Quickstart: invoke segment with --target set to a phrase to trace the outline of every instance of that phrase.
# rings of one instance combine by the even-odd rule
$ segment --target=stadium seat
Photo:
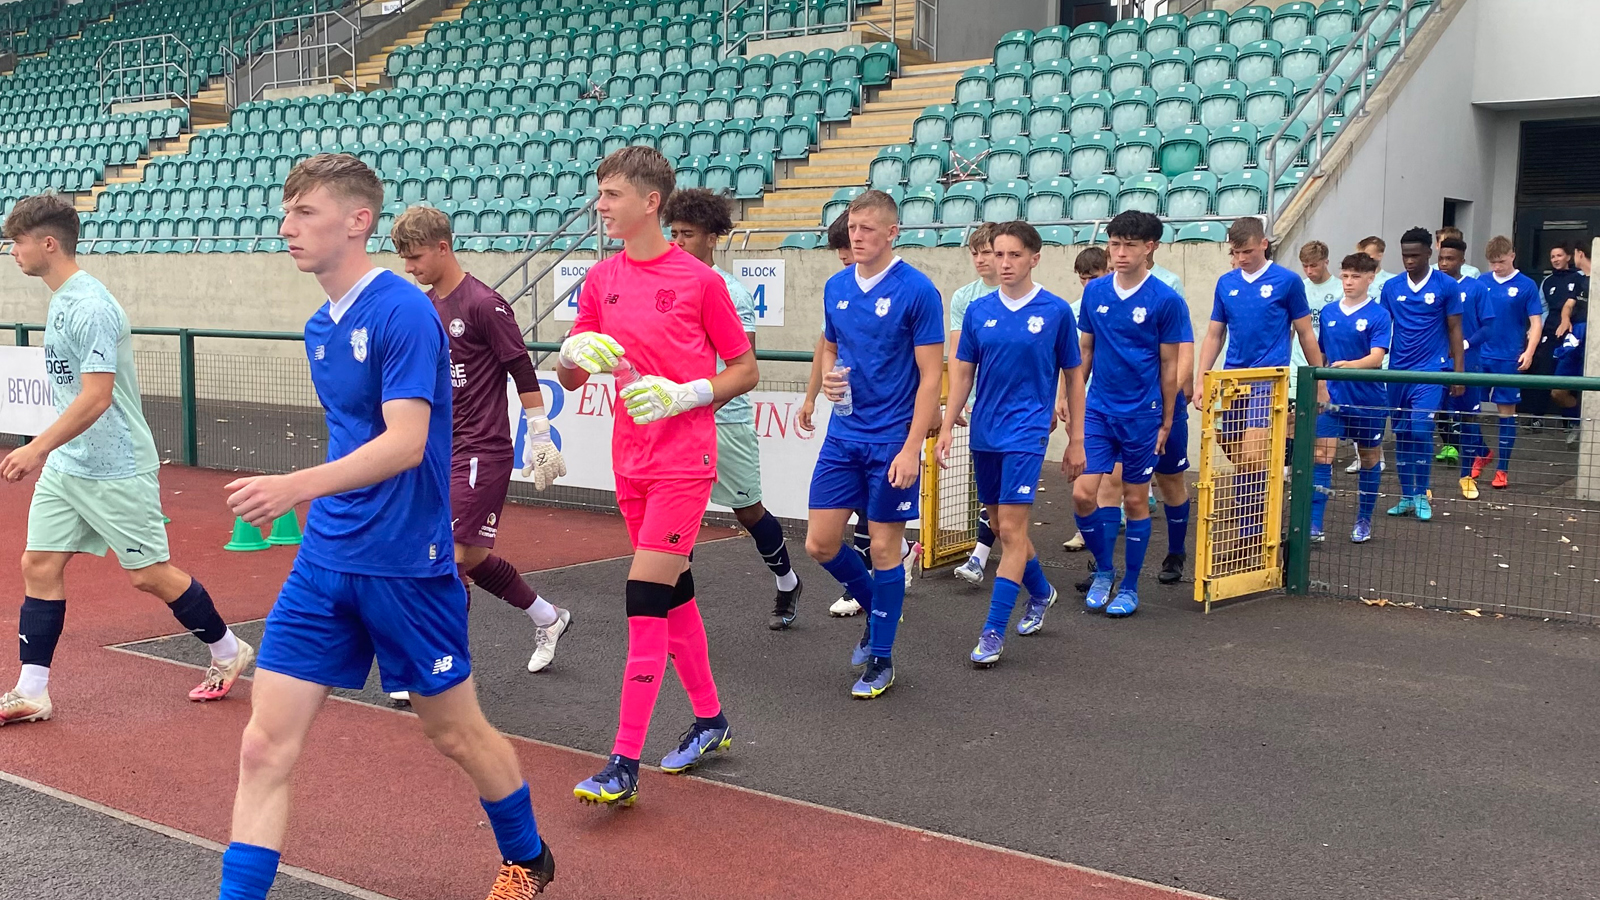
[[[1245,119],[1258,127],[1265,127],[1282,122],[1290,111],[1290,102],[1294,92],[1294,83],[1284,78],[1268,78],[1263,81],[1251,84],[1246,94]]]
[[[1235,79],[1247,83],[1255,83],[1276,75],[1283,48],[1277,41],[1262,40],[1245,45],[1241,45],[1235,65]]]
[[[1173,218],[1197,218],[1212,214],[1217,186],[1217,177],[1209,171],[1191,171],[1170,179],[1166,194],[1166,214]]]
[[[1226,243],[1227,225],[1217,222],[1197,222],[1183,225],[1178,228],[1174,243]]]
[[[1028,138],[1019,136],[993,142],[984,161],[983,169],[991,182],[1006,181],[1022,178],[1026,158],[1031,149],[1031,142]]]
[[[1212,130],[1229,126],[1242,120],[1244,111],[1245,85],[1234,81],[1225,81],[1205,90],[1199,106],[1199,123]]]
[[[1110,65],[1110,60],[1107,56],[1098,55],[1086,57],[1072,57],[1068,88],[1068,92],[1073,96],[1078,96],[1105,90],[1108,83],[1108,72]]]
[[[809,250],[818,248],[821,244],[822,236],[813,232],[801,232],[787,235],[779,245],[779,249]]]
[[[1227,11],[1217,10],[1207,10],[1196,13],[1189,18],[1185,35],[1185,45],[1198,53],[1201,49],[1215,46],[1225,41],[1229,17]]]
[[[951,121],[955,114],[955,107],[948,104],[938,104],[925,107],[913,124],[913,144],[950,141],[951,137],[950,133]]]
[[[950,161],[950,150],[947,144],[940,141],[914,143],[907,170],[907,185],[916,186],[937,183],[943,178]]]
[[[1032,102],[1028,97],[1019,96],[996,102],[990,114],[988,122],[988,135],[991,141],[997,142],[1017,137],[1026,132],[1028,128],[1028,118],[1031,112]]]
[[[1074,184],[1068,179],[1053,178],[1034,182],[1026,198],[1025,207],[1025,218],[1031,222],[1059,221],[1067,218],[1067,202]]]
[[[1071,106],[1068,119],[1068,132],[1076,138],[1106,129],[1110,123],[1110,109],[1112,98],[1107,92],[1097,90],[1076,97]]]
[[[1113,61],[1108,70],[1107,78],[1108,90],[1114,94],[1120,94],[1130,89],[1144,86],[1148,83],[1149,71],[1152,61],[1151,54],[1138,50],[1112,57]]]
[[[1087,22],[1072,28],[1068,42],[1067,57],[1074,60],[1103,55],[1108,26],[1102,22]]]
[[[1220,176],[1226,176],[1242,169],[1253,160],[1253,152],[1257,142],[1258,130],[1254,125],[1247,123],[1234,123],[1226,128],[1212,130],[1206,153],[1209,169]]]
[[[951,145],[948,156],[949,162],[947,173],[952,180],[973,178],[980,179],[987,173],[988,159],[990,144],[986,139],[976,138]]]
[[[1274,12],[1269,26],[1268,37],[1286,46],[1311,34],[1317,10],[1315,4],[1307,2],[1289,2],[1278,7]]]
[[[1184,126],[1178,129],[1164,133],[1159,147],[1158,164],[1159,170],[1170,178],[1175,178],[1184,173],[1194,171],[1205,164],[1205,152],[1210,140],[1209,132],[1202,126]]]
[[[986,221],[999,222],[1012,221],[1022,217],[1024,200],[1029,190],[1027,183],[1019,180],[992,181],[984,198],[981,210],[981,220]]]
[[[1025,61],[997,68],[991,86],[993,100],[997,105],[1004,100],[1027,97],[1033,69],[1031,64]]]
[[[894,244],[895,248],[911,247],[926,248],[933,248],[938,246],[939,236],[937,230],[929,228],[919,228],[901,231]]]
[[[1226,41],[1238,47],[1267,39],[1267,31],[1273,12],[1270,7],[1255,5],[1242,7],[1231,14],[1229,20]]]
[[[1146,127],[1152,123],[1153,109],[1157,96],[1154,90],[1144,87],[1136,87],[1116,95],[1110,110],[1111,122],[1111,130],[1119,134],[1132,129]]]
[[[856,196],[863,192],[864,188],[860,187],[845,187],[836,190],[830,199],[824,206],[822,216],[822,224],[826,225],[831,223],[836,216],[843,211]]]
[[[1360,0],[1325,0],[1317,9],[1314,25],[1314,33],[1330,41],[1350,35],[1355,29],[1357,18],[1360,12]]]
[[[939,204],[938,221],[947,225],[963,225],[978,222],[987,190],[987,183],[980,181],[963,181],[950,185]]]
[[[1069,218],[1080,220],[1109,218],[1112,214],[1115,200],[1121,189],[1120,180],[1111,175],[1101,175],[1091,178],[1078,181],[1068,201]]]
[[[1092,133],[1081,138],[1075,138],[1069,158],[1069,173],[1074,181],[1083,181],[1105,173],[1110,169],[1111,156],[1115,146],[1115,137],[1110,132],[1101,131]]]
[[[1036,99],[1028,113],[1026,129],[1029,135],[1035,137],[1058,134],[1066,131],[1068,111],[1070,104],[1070,98],[1064,95],[1051,95],[1041,100]]]
[[[1068,170],[1068,163],[1072,148],[1072,136],[1065,134],[1051,134],[1041,140],[1034,140],[1026,159],[1026,179],[1036,184],[1059,177]]]
[[[1105,227],[1106,223],[1102,222],[1084,226],[1077,229],[1074,236],[1074,243],[1086,245],[1094,245],[1104,243],[1106,239]]]
[[[1117,213],[1134,210],[1156,214],[1162,213],[1168,186],[1166,177],[1158,173],[1145,173],[1134,178],[1124,180],[1117,196],[1116,207]]]
[[[1029,44],[1028,59],[1037,69],[1042,63],[1068,58],[1067,42],[1072,31],[1065,25],[1056,25],[1042,29],[1035,33]]]
[[[1216,215],[1229,218],[1266,213],[1265,188],[1267,177],[1260,169],[1247,169],[1230,173],[1220,179],[1215,201]]]
[[[869,168],[868,181],[870,187],[880,190],[906,183],[911,150],[910,144],[887,145],[880,149]]]
[[[1238,55],[1237,48],[1229,44],[1218,44],[1196,51],[1192,70],[1194,82],[1206,91],[1216,85],[1226,82],[1233,78],[1233,74]]]
[[[1102,53],[1107,56],[1118,57],[1142,49],[1144,35],[1149,24],[1142,17],[1126,17],[1112,24],[1107,31]]]
[[[1163,133],[1177,129],[1197,121],[1199,105],[1203,95],[1197,85],[1191,83],[1184,83],[1159,91],[1153,110],[1154,126]]]
[[[980,138],[987,137],[988,121],[992,108],[992,102],[986,101],[970,101],[958,105],[950,123],[949,139],[954,145]]]
[[[955,88],[954,99],[957,104],[980,100],[993,100],[992,85],[995,70],[992,65],[982,65],[968,68],[957,82]]]
[[[1073,230],[1067,226],[1046,225],[1038,229],[1042,243],[1046,246],[1069,246],[1073,241]]]
[[[1153,54],[1148,73],[1148,81],[1150,89],[1161,92],[1191,80],[1195,57],[1194,51],[1184,47],[1173,47]]]
[[[1161,134],[1153,129],[1145,128],[1138,128],[1119,134],[1113,156],[1112,173],[1123,179],[1128,179],[1151,170],[1155,167],[1157,149],[1161,144]]]
[[[1188,18],[1183,13],[1173,13],[1160,16],[1151,21],[1145,32],[1143,49],[1154,56],[1158,56],[1172,49],[1182,47],[1188,24]]]
[[[1028,47],[1035,34],[1030,29],[1009,31],[997,41],[993,58],[996,69],[1027,61],[1028,56]]]
[[[1280,59],[1280,70],[1283,77],[1295,82],[1313,80],[1319,76],[1326,60],[1329,46],[1327,39],[1316,35],[1310,35],[1290,44],[1285,44],[1285,49]]]
[[[954,248],[964,246],[969,228],[964,227],[943,228],[938,231],[937,246],[943,248]]]

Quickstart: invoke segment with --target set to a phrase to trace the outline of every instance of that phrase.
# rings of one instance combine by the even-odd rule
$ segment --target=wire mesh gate
[[[1213,602],[1278,588],[1283,586],[1282,547],[1285,447],[1288,430],[1288,368],[1259,368],[1209,371],[1204,376],[1199,475],[1196,490],[1198,521],[1196,540],[1195,598],[1209,612]]]

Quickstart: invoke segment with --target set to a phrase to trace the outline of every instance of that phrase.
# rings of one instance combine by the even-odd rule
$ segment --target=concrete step
[[[945,61],[922,64],[901,65],[902,78],[922,75],[943,74],[953,73],[958,76],[967,69],[975,66],[991,64],[991,60],[985,59],[974,59],[962,61]]]
[[[851,173],[807,175],[784,179],[779,191],[785,188],[814,189],[828,188],[830,191],[842,187],[858,186],[866,184],[866,167]]]

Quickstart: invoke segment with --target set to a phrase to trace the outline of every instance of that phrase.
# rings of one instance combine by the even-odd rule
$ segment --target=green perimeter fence
[[[1483,616],[1514,615],[1593,624],[1600,621],[1600,406],[1584,395],[1600,390],[1600,378],[1309,368],[1299,369],[1294,415],[1285,582],[1287,592],[1353,598],[1369,603],[1450,609]],[[1400,500],[1391,422],[1382,449],[1385,468],[1372,521],[1372,541],[1358,545],[1350,540],[1359,495],[1350,447],[1341,442],[1334,461],[1322,543],[1310,541],[1318,383],[1328,381],[1445,386],[1446,409],[1435,418],[1435,442],[1429,450],[1433,519],[1425,522],[1410,515],[1387,515]],[[1561,392],[1553,396],[1579,404],[1566,414],[1521,415],[1501,419],[1489,391],[1496,386],[1521,390]],[[1462,402],[1451,412],[1450,384],[1481,392],[1482,412]],[[1509,457],[1501,453],[1501,428],[1514,429],[1515,443]],[[1503,457],[1507,464],[1507,485],[1498,489],[1491,484]],[[1481,456],[1488,456],[1472,486],[1462,483]],[[1388,406],[1365,410],[1366,415],[1388,417]],[[1474,433],[1482,437],[1481,451],[1472,451]]]
[[[143,407],[163,461],[229,471],[283,473],[325,462],[327,437],[323,411],[312,385],[301,333],[188,328],[144,327],[132,329]],[[511,499],[582,508],[615,509],[609,492],[558,486],[541,493],[521,482],[513,482]],[[778,378],[764,377],[757,390],[802,392],[806,386],[800,369],[813,359],[810,351],[757,350],[758,360],[779,364]],[[38,323],[0,323],[0,344],[32,345],[45,328]],[[539,357],[559,351],[559,342],[531,342],[526,346]],[[0,433],[0,445],[14,445],[26,438]]]

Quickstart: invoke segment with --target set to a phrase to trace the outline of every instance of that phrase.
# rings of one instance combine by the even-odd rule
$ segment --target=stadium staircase
[[[357,91],[369,91],[384,86],[385,69],[391,55],[401,47],[414,47],[424,41],[430,29],[437,25],[460,20],[470,0],[450,0],[440,12],[419,28],[413,30],[395,42],[384,46],[380,51],[358,64],[354,72],[346,71],[343,76],[354,83]]]
[[[866,182],[869,165],[883,146],[909,140],[913,123],[927,105],[951,103],[956,83],[967,68],[987,61],[978,60],[904,65],[898,78],[875,98],[864,103],[862,111],[836,133],[820,142],[818,150],[789,176],[779,179],[775,190],[747,209],[738,229],[793,229],[816,228],[824,206],[841,187],[860,186]],[[776,247],[785,238],[782,233],[756,233],[749,237],[749,247]]]

